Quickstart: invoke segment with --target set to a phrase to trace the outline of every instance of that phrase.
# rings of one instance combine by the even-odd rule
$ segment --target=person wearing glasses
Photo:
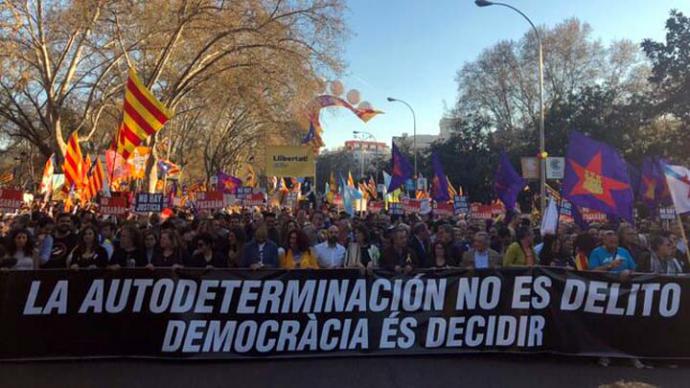
[[[213,238],[211,234],[207,233],[203,233],[196,238],[197,248],[194,253],[185,265],[185,266],[195,268],[222,268],[227,267],[227,261],[219,254],[214,249]]]
[[[675,247],[669,238],[661,236],[656,236],[651,241],[651,245],[652,251],[651,255],[649,272],[657,274],[668,275],[678,275],[683,273],[682,267],[679,261],[672,256],[675,251]]]

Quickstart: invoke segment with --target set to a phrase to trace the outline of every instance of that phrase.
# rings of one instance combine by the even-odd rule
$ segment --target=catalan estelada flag
[[[71,134],[68,141],[63,166],[64,175],[65,177],[65,183],[62,189],[67,193],[73,187],[78,190],[82,187],[82,182],[84,166],[83,165],[84,162],[81,150],[79,144],[78,133],[76,131]]]
[[[54,174],[55,162],[55,154],[52,154],[48,159],[45,164],[39,189],[39,193],[44,194],[52,192],[53,188],[52,183]]]
[[[91,198],[95,197],[104,187],[104,174],[102,166],[98,158],[95,163],[88,176],[87,185],[86,189],[88,193],[88,197]]]
[[[150,136],[153,135],[164,126],[172,114],[153,94],[141,81],[137,75],[135,69],[129,69],[129,77],[126,86],[123,113],[123,120],[119,129],[117,143],[117,152],[126,160],[134,150],[139,145]]]

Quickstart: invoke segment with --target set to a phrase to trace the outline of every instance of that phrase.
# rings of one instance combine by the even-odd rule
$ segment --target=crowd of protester
[[[530,219],[516,214],[499,221],[452,219],[436,220],[431,216],[392,216],[382,213],[350,217],[336,211],[261,212],[245,209],[240,213],[196,214],[180,209],[164,219],[159,214],[118,217],[100,215],[95,212],[83,210],[76,213],[55,213],[37,210],[3,217],[0,232],[5,243],[0,246],[0,268],[20,270],[63,268],[77,269],[96,268],[148,267],[329,269],[342,268],[378,269],[407,272],[418,269],[470,268],[474,269],[536,265],[622,273],[641,272],[671,275],[689,272],[685,242],[678,224],[665,229],[658,223],[643,219],[635,226],[628,224],[609,225],[591,224],[585,230],[574,224],[560,223],[557,235],[542,235]]]
[[[407,273],[420,269],[477,269],[522,266],[547,266],[617,273],[623,278],[634,272],[674,275],[690,272],[686,245],[680,224],[669,223],[664,229],[660,223],[644,219],[634,226],[629,224],[591,224],[585,229],[569,223],[559,224],[557,233],[542,236],[538,227],[526,216],[511,214],[500,220],[468,220],[456,217],[442,220],[420,215],[392,216],[384,212],[350,217],[336,210],[326,211],[300,210],[295,213],[285,210],[276,213],[245,209],[238,213],[194,214],[187,210],[179,209],[163,219],[159,214],[114,217],[87,210],[71,213],[37,210],[4,216],[0,224],[0,270],[72,269],[140,267],[241,268],[323,269],[356,268],[364,272],[376,269]],[[633,358],[633,365],[639,368],[647,366]],[[609,365],[608,358],[599,358],[599,364]]]

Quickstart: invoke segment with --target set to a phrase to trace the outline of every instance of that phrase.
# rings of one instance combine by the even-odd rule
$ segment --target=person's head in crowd
[[[95,214],[89,211],[86,211],[81,214],[80,221],[80,226],[83,227],[89,225],[95,225]]]
[[[446,247],[442,242],[438,241],[433,244],[432,249],[432,253],[434,261],[435,266],[440,267],[446,266],[447,262],[446,253]]]
[[[120,242],[120,246],[124,249],[128,251],[139,249],[141,246],[141,233],[139,229],[133,224],[127,224],[121,229],[119,238]]]
[[[429,236],[429,231],[426,224],[423,222],[417,222],[413,227],[413,235],[418,239],[421,241],[425,241],[428,240]]]
[[[158,239],[156,235],[153,230],[149,229],[148,229],[143,232],[143,244],[145,249],[150,251],[156,249],[158,244]]]
[[[157,213],[153,212],[149,217],[149,225],[153,226],[151,227],[156,227],[160,225],[161,221],[159,213]]]
[[[465,236],[464,236],[467,230],[468,226],[468,225],[467,221],[463,220],[458,220],[456,223],[456,227],[460,229],[461,233],[463,234],[463,238],[465,238]]]
[[[490,238],[488,233],[482,231],[474,233],[473,240],[472,247],[477,251],[482,252],[486,251],[489,247]]]
[[[488,229],[488,233],[490,238],[494,238],[497,237],[498,233],[498,228],[495,226],[493,226]]]
[[[503,244],[507,246],[507,245],[511,243],[513,239],[513,236],[510,229],[506,226],[503,226],[499,228],[497,232],[497,236]]]
[[[79,235],[80,237],[79,246],[82,250],[86,249],[93,250],[98,243],[98,233],[96,228],[89,223],[82,227]]]
[[[325,218],[323,212],[319,211],[316,211],[312,214],[311,223],[316,230],[319,230],[324,228],[325,224]]]
[[[305,222],[307,221],[308,217],[307,211],[303,209],[299,209],[297,213],[295,218],[298,225],[303,226],[304,226]]]
[[[257,211],[252,214],[252,222],[254,225],[258,225],[263,223],[263,215],[262,213]]]
[[[246,235],[244,231],[241,227],[230,228],[228,235],[228,242],[231,246],[236,247],[241,246],[245,243],[246,239]]]
[[[619,245],[618,237],[615,231],[608,229],[604,229],[602,235],[603,235],[602,240],[602,244],[607,251],[611,252],[615,252]]]
[[[340,231],[339,227],[335,225],[333,225],[328,228],[328,235],[327,239],[328,245],[333,246],[337,244]]]
[[[163,252],[176,252],[182,249],[182,243],[178,233],[174,231],[170,230],[165,230],[161,232],[159,244],[160,247]]]
[[[198,235],[196,239],[196,249],[200,252],[207,255],[213,251],[213,245],[214,240],[212,235],[208,233],[203,233]]]
[[[442,224],[438,226],[438,228],[436,237],[436,241],[439,241],[444,244],[449,244],[452,240],[454,236],[454,233],[451,226],[449,229],[449,225],[445,224]]]
[[[254,238],[257,243],[262,244],[266,242],[268,238],[268,231],[266,225],[261,224],[263,225],[258,226],[254,234]]]
[[[465,239],[465,233],[461,228],[455,227],[453,229],[454,240],[457,241],[464,241]]]
[[[6,253],[11,256],[15,255],[18,252],[22,252],[24,256],[32,256],[34,248],[34,243],[32,237],[27,229],[15,229],[10,232],[8,237]]]
[[[317,242],[320,243],[326,242],[328,239],[328,232],[326,229],[322,229],[317,232]]]
[[[264,222],[266,226],[268,229],[272,229],[276,227],[276,217],[275,213],[271,212],[268,212],[264,213]]]
[[[598,246],[597,242],[591,233],[587,232],[585,233],[581,233],[575,238],[574,245],[574,249],[576,253],[589,257],[590,253],[596,248],[597,244]]]
[[[190,227],[186,227],[178,231],[177,229],[169,229],[168,231],[174,232],[175,233],[179,235],[181,234],[181,238],[185,243],[190,244],[191,244],[195,237],[196,237],[197,233],[194,228]]]
[[[599,236],[599,232],[600,226],[597,224],[590,224],[587,230],[587,231],[591,236],[597,240],[598,240]]]
[[[285,226],[286,231],[290,232],[291,231],[296,230],[300,230],[300,224],[295,220],[290,219],[286,221]]]
[[[72,216],[68,213],[60,213],[57,218],[57,232],[61,235],[67,235],[73,231],[73,223]]]
[[[369,228],[364,225],[357,225],[355,228],[355,239],[358,244],[364,246],[368,245],[371,239],[371,234]]]
[[[660,259],[665,260],[673,258],[675,248],[670,239],[666,237],[662,236],[656,236],[652,238],[650,245],[652,250],[656,256]]]
[[[39,220],[38,225],[38,233],[36,234],[41,234],[48,235],[52,234],[55,228],[55,223],[52,218],[48,217],[44,217]]]
[[[559,259],[560,248],[560,243],[558,238],[553,234],[547,234],[543,236],[543,246],[539,255],[539,264],[547,266],[552,264],[555,260]]]
[[[234,214],[230,214],[229,219],[229,228],[231,229],[240,228],[242,223],[240,218],[242,218],[240,214],[232,213]]]
[[[305,233],[300,230],[293,230],[288,233],[288,237],[287,239],[288,243],[286,249],[293,252],[297,252],[301,253],[306,252],[309,248],[309,240]]]
[[[559,253],[562,258],[571,257],[575,254],[574,247],[574,242],[577,235],[572,233],[566,233],[568,234],[558,236],[560,241],[560,251]]]
[[[618,230],[618,234],[619,244],[624,247],[639,246],[640,244],[639,234],[636,231],[630,224],[623,223],[619,226]]]
[[[406,229],[401,227],[395,229],[392,235],[392,244],[394,248],[399,250],[404,248],[407,244],[408,238],[408,233]]]
[[[102,222],[100,228],[100,234],[103,238],[105,240],[113,240],[113,239],[115,235],[115,227],[112,223],[108,222]]]
[[[532,230],[529,226],[521,225],[516,231],[516,240],[524,247],[531,247],[533,243],[534,239],[534,234]]]

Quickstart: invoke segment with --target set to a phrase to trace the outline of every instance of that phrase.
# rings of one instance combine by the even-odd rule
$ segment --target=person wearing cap
[[[637,266],[629,251],[619,246],[618,235],[612,230],[605,230],[602,235],[602,245],[594,249],[589,256],[588,265],[589,269],[597,271],[603,271],[620,273],[634,271]]]

